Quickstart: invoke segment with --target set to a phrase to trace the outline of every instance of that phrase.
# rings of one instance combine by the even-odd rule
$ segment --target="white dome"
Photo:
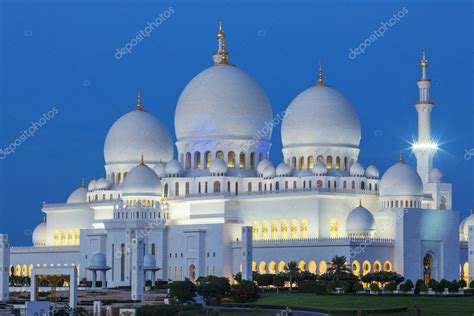
[[[374,178],[379,178],[380,174],[379,175],[379,170],[373,165],[369,165],[366,169],[365,174],[367,178],[376,179]]]
[[[264,159],[260,161],[257,166],[257,171],[258,175],[262,175],[265,169],[269,166],[273,166],[272,162],[271,161],[267,159]]]
[[[327,174],[327,168],[325,164],[321,162],[317,161],[314,163],[313,172],[316,175],[323,175]]]
[[[42,222],[35,228],[32,234],[32,240],[33,246],[44,246],[46,245],[47,235],[47,227],[46,222]]]
[[[181,174],[183,169],[181,164],[178,160],[174,159],[172,159],[166,164],[165,171],[167,175],[179,175]]]
[[[213,159],[210,165],[209,170],[211,174],[225,174],[227,171],[227,165],[225,161],[222,159],[217,157]]]
[[[166,172],[165,167],[166,169],[166,164],[163,162],[157,162],[153,169],[157,175],[161,178],[166,177]]]
[[[359,162],[355,162],[350,168],[350,174],[351,176],[360,177],[364,176],[365,172],[364,168]]]
[[[162,194],[162,190],[161,181],[157,174],[150,168],[144,164],[140,164],[131,170],[125,178],[122,187],[122,191],[123,195],[156,195],[160,196]]]
[[[282,128],[282,142],[284,147],[321,146],[330,146],[358,148],[361,136],[361,130],[359,117],[357,112],[348,100],[340,93],[334,89],[326,86],[317,86],[316,85],[300,93],[291,103],[288,108],[288,115],[283,119]]]
[[[98,182],[94,179],[95,180],[91,180],[88,185],[88,191],[92,191],[96,190],[96,182]]]
[[[276,173],[276,171],[273,165],[268,165],[264,170],[262,174],[264,178],[271,178],[275,177]]]
[[[473,225],[474,227],[474,214],[471,214],[471,215],[467,217],[463,220],[459,226],[460,238],[462,240],[467,240],[468,238],[468,236],[469,226]]]
[[[434,168],[430,171],[429,176],[430,182],[434,182],[439,183],[441,182],[443,178],[443,174],[440,169],[436,168]]]
[[[128,163],[135,164],[139,163],[140,155],[143,154],[149,162],[168,161],[173,158],[173,145],[171,137],[168,131],[162,123],[154,116],[146,111],[134,110],[120,117],[111,127],[106,137],[104,148],[104,155],[106,164],[123,163]]]
[[[352,235],[357,235],[361,234],[365,235],[370,234],[375,231],[375,221],[373,216],[371,212],[365,207],[359,206],[351,211],[346,221],[346,230],[347,234]]]
[[[144,266],[145,268],[149,268],[156,267],[156,260],[154,256],[150,254],[148,254],[144,256]]]
[[[175,128],[178,141],[189,140],[198,140],[214,138],[253,139],[254,135],[264,127],[266,122],[272,122],[272,112],[270,104],[265,92],[255,79],[235,66],[225,65],[215,65],[201,72],[190,81],[183,91],[178,101],[175,116]],[[261,139],[270,141],[271,131]]]
[[[86,203],[87,201],[87,190],[85,187],[81,186],[73,191],[69,196],[66,203],[68,204],[81,203]]]
[[[96,183],[96,190],[107,190],[109,188],[109,184],[105,178],[99,178]]]
[[[276,175],[279,176],[289,176],[291,173],[291,168],[285,163],[283,162],[279,164],[276,169]]]
[[[91,266],[96,267],[106,267],[106,258],[104,254],[102,253],[97,253],[93,255],[91,263]]]
[[[403,162],[398,162],[388,169],[384,174],[381,179],[380,184],[380,196],[423,196],[423,184],[421,179],[416,171],[415,171],[409,166]]]

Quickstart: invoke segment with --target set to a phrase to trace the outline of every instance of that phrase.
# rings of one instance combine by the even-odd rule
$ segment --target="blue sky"
[[[443,170],[445,181],[453,183],[454,205],[463,218],[474,205],[474,155],[470,161],[464,158],[465,151],[474,148],[472,76],[473,9],[470,1],[228,1],[42,1],[19,1],[7,0],[0,3],[1,64],[0,71],[1,105],[0,120],[0,146],[4,148],[17,139],[24,130],[56,106],[57,113],[9,155],[0,160],[0,231],[8,233],[14,244],[28,245],[31,241],[31,232],[42,219],[41,202],[64,202],[85,175],[86,179],[104,176],[103,145],[106,133],[115,120],[134,107],[137,87],[141,89],[143,106],[162,120],[174,137],[174,110],[181,91],[195,75],[212,64],[211,54],[216,48],[215,36],[219,17],[223,16],[230,61],[253,75],[267,91],[275,114],[283,111],[297,94],[316,82],[318,63],[322,59],[325,70],[325,82],[343,93],[355,106],[361,117],[362,135],[360,160],[363,165],[376,164],[382,172],[397,160],[400,149],[407,148],[417,131],[417,116],[414,104],[418,96],[416,81],[420,75],[419,63],[423,46],[427,49],[432,86],[431,95],[435,105],[432,115],[432,134],[440,140],[442,149],[435,160],[435,165]],[[123,47],[151,22],[171,7],[174,12],[146,38],[120,59],[115,58],[116,49]],[[349,57],[350,49],[357,47],[385,22],[403,9],[406,14],[353,60]],[[278,125],[273,132],[272,160],[276,163],[282,160],[280,130]],[[412,156],[406,159],[415,167],[415,162]]]

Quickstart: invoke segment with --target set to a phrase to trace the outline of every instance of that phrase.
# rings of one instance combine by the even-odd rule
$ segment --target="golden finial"
[[[137,103],[136,110],[138,111],[142,111],[141,100],[140,90],[137,90]]]
[[[401,163],[405,163],[403,156],[403,152],[401,151],[400,150],[400,154],[399,161]]]
[[[144,155],[142,154],[141,156],[140,165],[145,165],[144,159]]]
[[[219,24],[219,30],[217,34],[217,39],[224,39],[225,37],[225,35],[223,31],[222,18],[223,17],[220,17]]]
[[[317,86],[324,86],[323,75],[322,63],[320,63],[319,66],[319,78],[317,84]]]
[[[85,178],[84,177],[82,178],[81,187],[83,187],[84,189],[85,185]]]
[[[426,58],[426,51],[423,47],[422,54],[421,67],[423,68],[427,68],[428,64],[428,60]]]

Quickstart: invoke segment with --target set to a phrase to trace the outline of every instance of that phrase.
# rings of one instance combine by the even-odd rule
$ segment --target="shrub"
[[[275,275],[271,274],[258,274],[256,277],[256,281],[259,287],[260,286],[268,286],[272,285],[273,277]]]
[[[225,277],[208,276],[198,278],[196,282],[197,284],[197,292],[202,295],[207,305],[219,305],[221,302],[223,297],[230,296],[231,292],[231,288],[229,282],[229,280]]]
[[[153,316],[157,315],[164,316],[174,316],[179,314],[183,310],[184,312],[198,309],[196,306],[188,305],[181,306],[177,305],[146,305],[138,308],[137,313],[138,316]]]
[[[448,291],[451,293],[457,293],[459,290],[459,286],[458,281],[454,280],[453,281],[449,283],[448,287]]]
[[[397,288],[397,284],[393,281],[386,283],[384,287],[385,290],[392,292],[396,290]]]
[[[472,280],[469,284],[469,288],[472,289],[474,289],[474,280]]]
[[[145,282],[145,286],[148,287],[152,287],[153,284],[151,280],[146,280]]]
[[[351,284],[350,283],[346,281],[342,281],[342,283],[341,281],[338,287],[343,288],[341,289],[345,292],[349,292],[351,288]]]
[[[437,288],[439,284],[435,279],[431,279],[428,284],[428,288],[430,288],[434,290],[436,290],[436,288]]]
[[[272,284],[276,287],[283,287],[285,285],[286,277],[284,275],[278,274],[279,275],[274,275],[272,280]]]
[[[378,292],[380,289],[378,284],[374,282],[370,284],[370,290],[376,292]]]
[[[363,290],[363,286],[362,283],[358,282],[355,282],[353,285],[353,290],[354,292],[358,292]]]
[[[465,288],[467,285],[466,281],[463,279],[462,279],[458,281],[458,284],[459,288]]]
[[[435,291],[440,293],[444,292],[445,289],[449,287],[450,283],[448,280],[444,279],[442,279],[439,283],[436,289],[435,290]]]
[[[409,279],[407,280],[406,280],[404,284],[405,284],[405,286],[407,289],[407,291],[411,291],[414,287],[414,286],[413,282]]]
[[[420,290],[421,283],[422,284],[424,284],[424,281],[420,279],[418,279],[415,284],[415,294],[419,294]]]
[[[419,292],[427,292],[428,290],[428,288],[425,283],[421,283],[419,287]]]
[[[326,287],[326,291],[330,293],[334,292],[336,288],[336,282],[334,281],[329,281],[328,283],[327,281]]]
[[[242,279],[242,274],[243,273],[240,272],[236,273],[234,276],[233,274],[233,279],[238,283],[240,283]]]
[[[259,296],[258,292],[258,288],[257,286],[254,282],[246,280],[242,280],[241,283],[233,288],[232,295],[234,302],[240,303],[244,303],[256,300]]]
[[[299,283],[299,285],[298,290],[303,293],[310,293],[323,294],[327,291],[324,285],[321,281],[309,280],[304,280]]]
[[[195,287],[193,283],[188,280],[184,280],[186,281],[175,281],[169,285],[170,293],[170,297],[173,299],[177,298],[176,299],[180,302],[184,302],[191,301],[192,299],[195,295]]]
[[[377,271],[379,272],[374,272],[368,273],[360,278],[362,281],[368,283],[377,282],[382,284],[383,285],[386,283],[393,281],[397,284],[398,284],[404,281],[404,277],[399,274],[395,272],[381,271]]]

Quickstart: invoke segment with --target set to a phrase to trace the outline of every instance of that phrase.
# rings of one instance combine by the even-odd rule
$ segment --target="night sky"
[[[428,75],[432,80],[431,97],[436,103],[432,113],[432,132],[442,148],[434,162],[443,171],[445,181],[453,184],[453,203],[463,219],[474,205],[473,56],[472,1],[289,1],[215,1],[19,1],[7,0],[0,3],[1,62],[0,67],[0,146],[3,150],[14,142],[20,143],[14,153],[0,156],[0,232],[8,233],[14,245],[31,245],[31,232],[42,219],[41,203],[64,203],[71,192],[80,185],[83,175],[87,180],[104,176],[103,145],[107,131],[119,117],[135,107],[137,87],[141,90],[143,108],[159,117],[175,139],[173,122],[176,103],[183,88],[199,72],[212,65],[212,54],[216,48],[216,35],[219,17],[223,17],[230,62],[247,71],[259,81],[269,95],[274,114],[282,112],[297,94],[316,82],[318,65],[322,60],[325,71],[325,82],[340,91],[353,103],[361,118],[362,132],[360,162],[365,166],[373,162],[382,173],[397,160],[402,148],[409,163],[415,168],[415,160],[408,147],[417,134],[417,115],[414,104],[418,97],[416,81],[420,76],[421,49],[426,48],[429,62]],[[149,22],[156,21],[161,15],[160,24],[126,54],[116,59],[116,53],[145,29]],[[279,125],[273,131],[271,158],[276,165],[282,160]],[[350,55],[350,48],[354,49],[368,39],[371,44],[359,56]],[[23,131],[39,120],[43,123],[31,136],[25,136]],[[392,25],[387,26],[394,14],[403,16]],[[383,36],[373,34],[386,24]]]

